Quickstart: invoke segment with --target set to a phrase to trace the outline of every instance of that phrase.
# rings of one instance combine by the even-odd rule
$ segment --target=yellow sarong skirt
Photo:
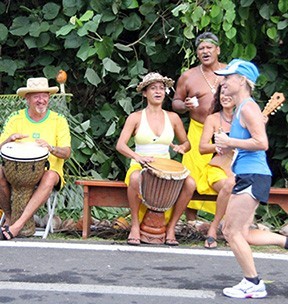
[[[182,162],[185,167],[190,170],[190,174],[194,179],[196,183],[199,194],[218,194],[210,187],[213,183],[227,177],[225,173],[222,169],[210,166],[208,164],[212,157],[212,154],[201,155],[199,151],[199,144],[203,129],[203,124],[191,119],[189,124],[188,135],[187,135],[191,145],[191,150],[184,154]],[[189,208],[199,210],[210,213],[215,214],[216,210],[216,202],[212,201],[197,201],[191,200],[188,205]]]

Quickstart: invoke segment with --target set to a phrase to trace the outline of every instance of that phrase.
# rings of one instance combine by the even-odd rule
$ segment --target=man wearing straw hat
[[[17,94],[21,97],[25,98],[27,103],[27,108],[14,112],[9,116],[4,125],[3,131],[0,137],[0,148],[2,149],[3,145],[12,142],[33,142],[37,145],[49,151],[49,159],[50,168],[44,172],[38,185],[19,218],[12,222],[11,205],[10,199],[11,195],[11,185],[8,183],[4,168],[0,166],[0,207],[4,210],[6,218],[4,226],[0,228],[0,240],[9,240],[17,236],[30,236],[34,234],[34,231],[25,231],[24,226],[33,216],[40,206],[46,202],[54,189],[59,190],[64,186],[63,169],[64,161],[70,157],[71,151],[71,140],[69,127],[66,118],[62,115],[48,109],[49,99],[50,95],[59,91],[58,87],[49,87],[48,80],[42,76],[37,78],[31,78],[27,80],[27,86],[18,89]]]

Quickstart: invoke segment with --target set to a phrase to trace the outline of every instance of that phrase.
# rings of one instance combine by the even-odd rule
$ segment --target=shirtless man
[[[219,42],[217,36],[209,32],[205,32],[197,37],[195,43],[197,51],[197,56],[200,62],[199,65],[188,70],[183,73],[178,80],[175,93],[172,104],[173,110],[181,114],[189,112],[190,120],[188,134],[188,138],[191,144],[191,150],[183,156],[183,163],[190,171],[192,176],[195,180],[197,185],[203,167],[210,161],[212,154],[201,155],[199,152],[199,144],[203,128],[204,121],[209,113],[213,98],[222,77],[214,75],[214,71],[225,67],[226,65],[218,61],[218,57],[220,52]],[[186,213],[187,221],[196,219],[197,210],[202,210],[211,213],[215,213],[216,206],[215,202],[190,201]]]

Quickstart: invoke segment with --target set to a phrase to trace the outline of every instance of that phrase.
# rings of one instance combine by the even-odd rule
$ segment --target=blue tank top
[[[250,151],[241,149],[237,149],[237,155],[232,167],[233,172],[238,175],[239,174],[256,174],[271,175],[271,172],[267,163],[265,151],[261,150],[262,151]],[[255,102],[251,97],[242,103],[235,114],[231,127],[230,132],[230,137],[240,139],[248,139],[252,137],[248,129],[242,127],[240,123],[240,119],[241,111],[242,106],[248,102]]]

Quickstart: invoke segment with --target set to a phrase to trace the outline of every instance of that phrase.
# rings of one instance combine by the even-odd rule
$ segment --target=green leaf
[[[106,36],[102,38],[102,41],[96,41],[94,44],[98,57],[102,60],[107,57],[110,57],[113,51],[114,47],[113,40],[109,37]]]
[[[145,68],[144,69],[144,64],[143,60],[136,60],[134,61],[130,60],[128,68],[129,76],[133,78],[134,77],[138,77],[138,76],[143,74],[147,72]]]
[[[221,15],[221,9],[219,5],[212,5],[211,11],[210,14],[211,18],[216,18],[220,13]]]
[[[88,81],[90,83],[97,87],[100,82],[101,84],[101,80],[100,78],[94,69],[90,68],[87,68],[86,71],[84,78],[86,78]]]
[[[225,14],[225,18],[226,22],[231,23],[231,25],[232,25],[236,17],[236,14],[234,9],[230,9],[232,10],[228,10]]]
[[[59,35],[65,36],[71,32],[72,30],[76,28],[76,25],[74,25],[70,23],[66,25],[59,29],[56,33],[56,37],[61,36]]]
[[[253,44],[248,44],[245,48],[245,57],[247,60],[251,60],[256,57],[257,51],[257,49],[255,45]]]
[[[2,15],[6,10],[6,6],[2,1],[0,4],[0,15]]]
[[[135,13],[131,13],[129,16],[125,17],[124,17],[122,21],[125,29],[129,31],[135,31],[139,29],[140,29],[142,23],[140,17]]]
[[[61,7],[55,3],[50,2],[48,3],[47,3],[43,6],[42,11],[46,20],[51,20],[55,19],[59,12]]]
[[[94,15],[94,12],[91,10],[89,10],[85,12],[84,15],[83,15],[78,19],[83,22],[90,20]]]
[[[2,72],[6,73],[10,76],[14,76],[16,69],[17,71],[17,66],[15,62],[13,60],[7,59],[0,59],[0,72]]]
[[[188,39],[193,39],[195,36],[193,32],[194,28],[194,27],[191,23],[191,25],[185,27],[183,32],[184,36]]]
[[[271,12],[270,14],[270,8],[268,4],[263,4],[260,9],[259,12],[259,13],[263,19],[268,20],[270,19]]]
[[[272,27],[267,30],[267,34],[270,39],[275,40],[277,36],[277,31],[276,27]]]
[[[156,51],[156,46],[155,41],[146,39],[144,42],[145,43],[145,47],[147,55],[150,56],[154,55]]]
[[[240,3],[242,7],[247,7],[251,6],[251,4],[255,1],[253,0],[241,0]]]
[[[228,39],[232,39],[236,36],[237,32],[236,28],[232,27],[231,29],[226,32],[225,33],[225,34]]]
[[[176,17],[180,16],[179,15],[179,13],[185,13],[189,8],[189,3],[183,3],[177,6],[172,10],[172,14]]]
[[[39,37],[36,39],[36,43],[37,47],[41,49],[47,46],[47,48],[50,41],[50,35],[47,33],[41,33]],[[51,46],[48,47],[52,50]]]
[[[72,32],[66,36],[66,38],[64,44],[65,49],[76,49],[80,47],[84,42],[87,38],[86,37],[82,37],[78,36],[76,32],[74,31]]]
[[[223,25],[222,26],[224,31],[226,32],[230,30],[232,26],[232,24],[224,20]]]
[[[121,71],[121,67],[119,65],[109,58],[104,58],[103,61],[103,65],[105,70],[112,73],[117,73],[117,74]]]
[[[278,30],[282,30],[286,28],[287,28],[288,24],[288,20],[287,19],[283,21],[281,21],[277,24],[277,28]]]
[[[101,115],[107,122],[111,120],[117,116],[115,112],[112,108],[110,104],[109,103],[105,103],[101,109],[100,112]]]
[[[45,66],[43,70],[45,77],[47,77],[49,79],[55,79],[56,76],[59,70],[59,67],[51,66],[53,65],[47,65],[49,66]]]
[[[248,20],[249,16],[249,12],[250,12],[249,8],[240,7],[238,10],[238,14],[240,15],[241,19],[246,20]]]
[[[30,26],[30,22],[28,18],[26,17],[16,17],[13,21],[13,22],[9,30],[12,35],[19,36],[24,36],[29,32]]]
[[[134,9],[139,7],[138,1],[136,0],[123,0],[122,4],[125,8],[130,9]]]
[[[41,56],[38,57],[40,58],[36,58],[36,61],[41,65],[45,66],[50,64],[54,61],[54,57],[53,56],[43,55]]]
[[[24,42],[28,48],[29,49],[36,48],[37,46],[37,39],[33,38],[35,37],[28,36],[24,38]]]
[[[96,49],[94,47],[90,46],[88,41],[85,41],[81,46],[77,53],[77,57],[81,59],[82,61],[86,61],[89,57],[94,56],[96,53]]]
[[[111,37],[114,41],[117,40],[118,40],[118,38],[124,31],[124,27],[121,21],[119,20],[112,23],[107,24],[106,30],[105,31],[105,35]]]
[[[208,15],[204,15],[201,20],[201,27],[204,28],[209,25],[210,21],[210,17]]]
[[[89,32],[95,33],[97,30],[97,26],[93,21],[89,21],[86,23],[81,27],[77,30],[77,34],[81,37],[86,36],[84,35],[88,35],[88,31]]]
[[[244,46],[242,44],[236,43],[234,46],[233,51],[231,55],[232,58],[240,58],[242,57],[243,59],[244,55]]]
[[[49,26],[48,22],[44,22],[40,23],[38,22],[34,22],[30,25],[29,34],[33,37],[39,37],[42,32],[46,32],[48,31],[50,26]]]
[[[8,30],[6,26],[4,24],[0,23],[0,43],[3,43],[6,39],[8,35]]]
[[[134,111],[134,109],[132,103],[132,99],[129,97],[128,97],[124,99],[121,99],[118,101],[121,106],[125,112],[126,113],[129,115],[130,113]]]
[[[278,7],[281,13],[287,13],[288,11],[288,4],[287,0],[279,0],[278,3]]]
[[[116,122],[115,124],[114,120],[108,129],[105,135],[106,136],[110,136],[114,134],[116,129]]]
[[[87,131],[90,127],[90,121],[88,120],[80,124],[80,126],[75,127],[74,130],[76,133],[83,133]]]
[[[205,17],[207,15],[204,15],[205,13],[202,7],[201,6],[197,6],[194,11],[191,17],[194,23],[197,23],[200,19]],[[202,24],[202,19],[201,22]],[[206,23],[205,21],[204,23]]]
[[[84,1],[78,0],[64,0],[62,1],[63,5],[63,13],[68,16],[70,16],[70,17],[74,15],[79,11],[81,10],[82,6],[84,6]]]

